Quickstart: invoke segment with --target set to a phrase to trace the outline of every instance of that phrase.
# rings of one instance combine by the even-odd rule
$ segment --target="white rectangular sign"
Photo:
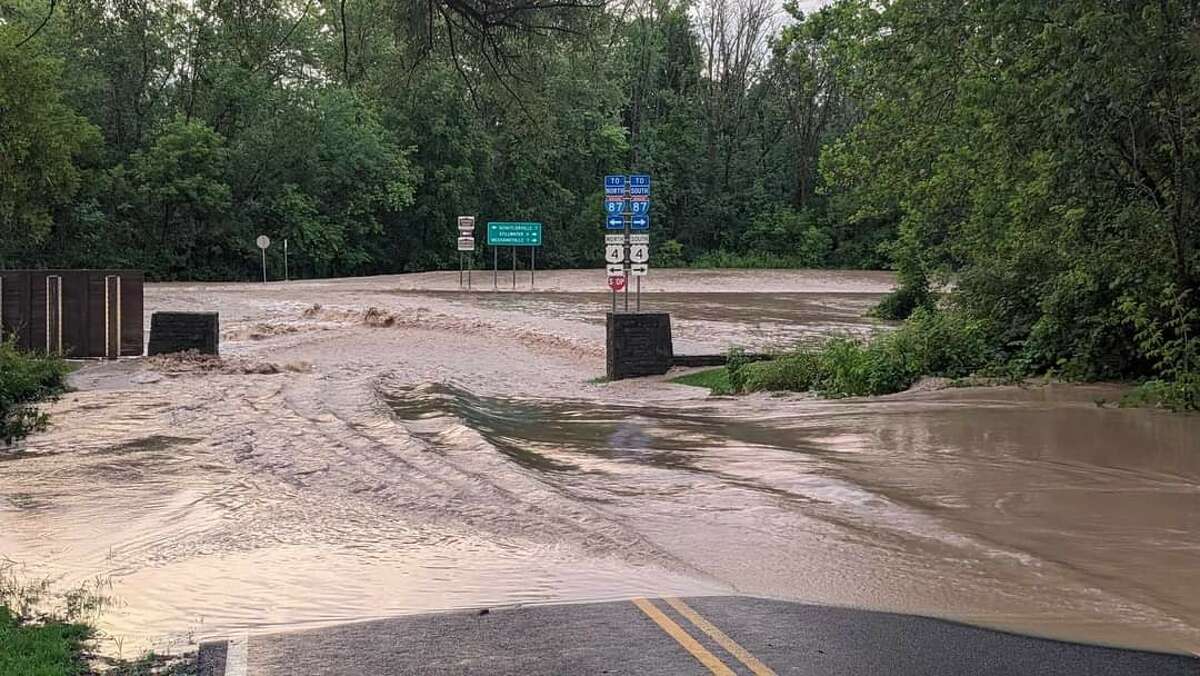
[[[649,234],[645,233],[630,233],[630,244],[636,244],[649,245]]]
[[[625,273],[623,264],[609,264],[607,267],[607,277],[621,277],[625,276]]]
[[[624,234],[607,234],[605,237],[605,241],[606,245],[615,245],[613,244],[622,245],[625,243]]]
[[[460,216],[458,219],[458,230],[463,233],[471,232],[473,233],[475,226],[475,218],[472,216]]]
[[[646,276],[648,272],[648,264],[644,263],[635,263],[631,265],[631,274],[635,276]]]
[[[464,251],[473,252],[475,249],[475,241],[473,237],[459,237],[457,241],[458,247],[458,251]]]

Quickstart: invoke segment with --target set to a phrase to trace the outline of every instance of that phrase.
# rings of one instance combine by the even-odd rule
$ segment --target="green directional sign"
[[[487,227],[487,243],[491,246],[542,246],[542,224],[534,222],[488,222]]]

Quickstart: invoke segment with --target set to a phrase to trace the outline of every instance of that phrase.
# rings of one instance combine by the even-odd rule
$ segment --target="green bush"
[[[745,391],[795,391],[802,392],[812,390],[818,385],[820,372],[816,355],[810,352],[798,352],[785,355],[777,359],[746,364],[741,370],[742,385]]]
[[[883,298],[871,312],[872,316],[887,320],[902,320],[907,318],[919,308],[930,305],[933,299],[932,295],[926,283],[918,284],[902,284]]]
[[[899,329],[866,340],[848,337],[832,338],[818,348],[804,348],[768,362],[746,364],[736,361],[731,353],[731,383],[736,391],[814,390],[831,397],[878,395],[898,392],[908,388],[923,375],[959,378],[970,375],[992,363],[993,357],[989,347],[989,334],[984,325],[961,313],[921,308]]]
[[[68,371],[67,365],[61,359],[26,354],[19,351],[11,341],[0,342],[0,443],[9,444],[45,427],[48,421],[46,414],[37,409],[36,404],[43,400],[55,398],[65,390],[65,377]]]
[[[726,371],[729,384],[731,391],[736,392],[740,392],[744,391],[744,367],[751,363],[743,349],[735,347],[730,349],[727,354]]]
[[[1146,407],[1163,408],[1175,411],[1200,411],[1200,375],[1190,374],[1174,381],[1154,380],[1143,383],[1121,398],[1120,407]]]

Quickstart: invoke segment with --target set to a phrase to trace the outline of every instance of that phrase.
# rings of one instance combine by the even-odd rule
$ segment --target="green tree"
[[[50,232],[55,210],[68,204],[79,188],[81,172],[77,164],[83,155],[94,151],[99,141],[97,130],[65,103],[58,88],[62,68],[61,62],[41,52],[41,42],[33,41],[18,47],[23,38],[16,27],[0,24],[0,263],[15,262],[17,252],[26,251],[29,259],[37,259],[36,248],[45,241]]]

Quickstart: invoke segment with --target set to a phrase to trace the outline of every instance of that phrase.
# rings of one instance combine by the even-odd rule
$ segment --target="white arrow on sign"
[[[624,261],[624,249],[623,245],[617,244],[610,244],[606,246],[605,258],[607,262],[612,264],[621,263]]]
[[[625,272],[623,264],[609,264],[607,267],[607,277],[625,277]]]
[[[649,254],[649,247],[645,244],[634,244],[630,246],[630,260],[634,263],[644,263],[648,262]]]

